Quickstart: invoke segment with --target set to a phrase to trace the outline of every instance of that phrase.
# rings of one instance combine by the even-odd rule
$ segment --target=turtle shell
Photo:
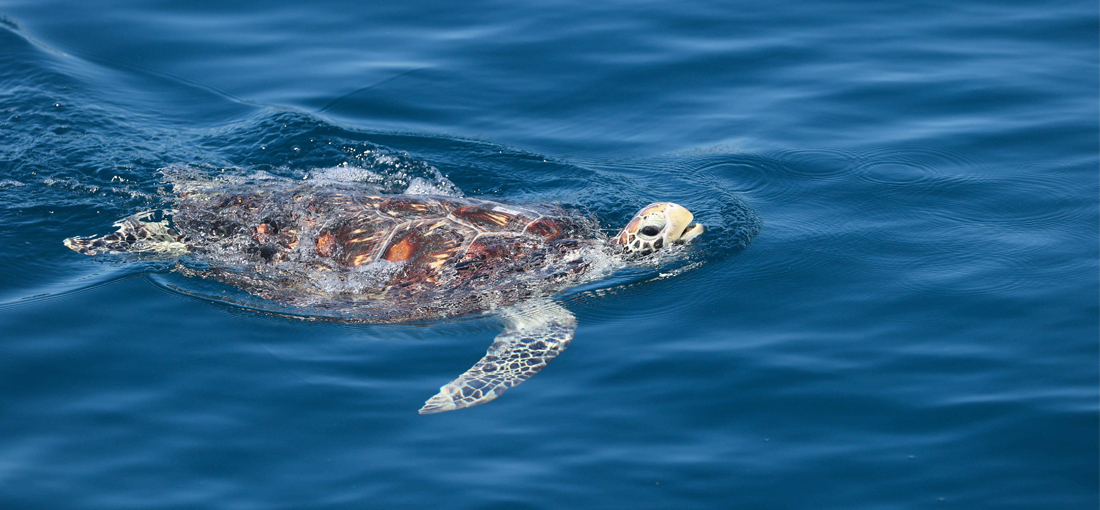
[[[316,308],[356,308],[355,316],[368,315],[375,321],[384,316],[395,321],[460,315],[511,303],[530,295],[553,293],[583,274],[588,262],[579,252],[604,246],[593,220],[579,212],[554,205],[516,205],[475,199],[441,196],[368,194],[349,186],[312,187],[263,186],[182,196],[177,200],[173,226],[200,262],[186,270],[215,277],[260,296],[287,304]]]

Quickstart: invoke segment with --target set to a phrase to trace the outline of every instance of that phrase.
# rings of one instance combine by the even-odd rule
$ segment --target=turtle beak
[[[692,223],[694,218],[692,213],[685,208],[677,204],[669,203],[667,206],[666,212],[668,223],[668,237],[667,241],[671,243],[685,243],[697,236],[705,231],[705,227],[697,223]]]
[[[687,226],[681,234],[678,240],[673,242],[676,244],[684,244],[689,242],[706,231],[706,227],[698,223],[694,223]]]

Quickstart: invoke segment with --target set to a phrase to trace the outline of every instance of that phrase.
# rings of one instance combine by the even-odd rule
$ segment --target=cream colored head
[[[617,247],[630,254],[648,255],[668,245],[685,243],[706,231],[705,227],[697,223],[692,223],[693,215],[685,208],[672,202],[659,202],[651,204],[640,210],[618,234],[608,241],[611,246]]]

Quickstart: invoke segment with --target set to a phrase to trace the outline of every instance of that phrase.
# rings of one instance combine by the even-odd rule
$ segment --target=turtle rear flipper
[[[179,254],[187,251],[187,247],[179,241],[179,236],[169,227],[167,220],[155,221],[145,221],[155,214],[155,211],[147,211],[121,219],[113,225],[119,228],[116,232],[100,237],[76,237],[65,239],[64,245],[80,253],[91,256],[105,254],[146,253]]]
[[[419,414],[432,414],[474,406],[493,400],[510,388],[520,384],[541,370],[555,357],[567,348],[574,336],[576,325],[575,316],[561,305],[549,300],[521,304],[505,311],[504,318],[507,327],[496,339],[483,358],[455,380],[440,388],[440,392],[428,400],[420,410]]]

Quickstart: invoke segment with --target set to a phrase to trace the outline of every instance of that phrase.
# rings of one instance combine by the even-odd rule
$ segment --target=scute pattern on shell
[[[578,211],[551,205],[515,205],[458,197],[371,194],[353,185],[328,184],[323,188],[289,180],[269,180],[254,186],[197,186],[191,181],[175,203],[173,226],[194,255],[195,263],[185,264],[181,272],[217,278],[263,298],[296,307],[355,317],[371,322],[395,322],[456,316],[507,305],[533,296],[548,295],[585,278],[593,254],[602,251],[604,243],[594,220]]]

